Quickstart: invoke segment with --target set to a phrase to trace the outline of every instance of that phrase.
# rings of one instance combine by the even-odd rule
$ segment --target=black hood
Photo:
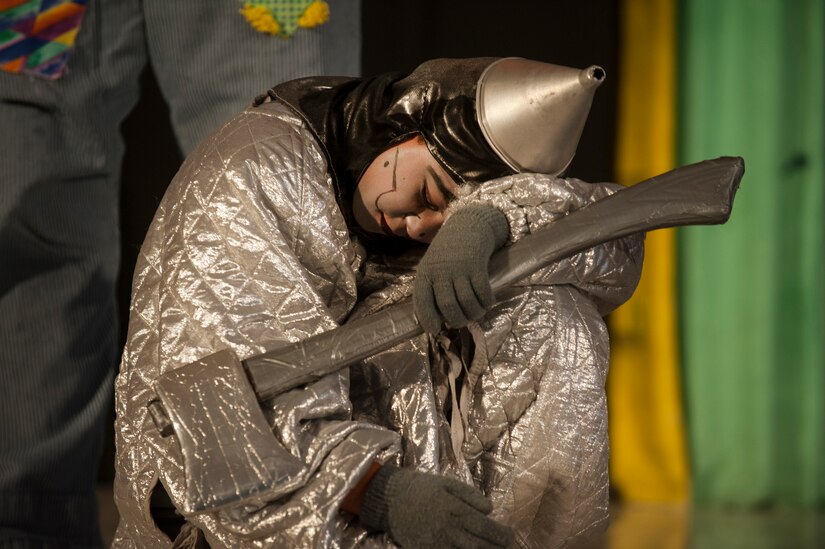
[[[361,175],[375,157],[389,147],[419,134],[423,137],[431,153],[459,184],[476,183],[514,173],[488,145],[476,120],[475,100],[477,83],[482,73],[496,58],[473,58],[469,59],[438,59],[425,62],[410,73],[388,73],[367,79],[332,77],[309,77],[283,83],[271,89],[269,95],[286,103],[308,122],[327,154],[336,188],[337,199],[350,227],[355,227],[351,209],[352,194]]]

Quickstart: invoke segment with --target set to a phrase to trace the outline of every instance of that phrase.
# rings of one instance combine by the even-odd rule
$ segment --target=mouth
[[[383,233],[388,236],[392,237],[396,236],[387,223],[385,216],[384,216],[383,211],[380,216],[380,225]]]

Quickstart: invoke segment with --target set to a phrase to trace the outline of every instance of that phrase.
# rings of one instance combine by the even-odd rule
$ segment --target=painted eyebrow
[[[446,186],[442,178],[437,173],[432,166],[427,166],[427,170],[430,174],[435,182],[437,187],[446,201],[449,202],[450,200],[455,198],[455,194],[450,190]]]

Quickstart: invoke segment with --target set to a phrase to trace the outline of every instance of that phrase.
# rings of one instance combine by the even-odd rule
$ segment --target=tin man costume
[[[556,177],[572,158],[601,69],[578,71],[516,59],[431,60],[408,75],[388,74],[369,80],[310,78],[274,87],[269,100],[242,113],[205,141],[189,156],[164,197],[142,248],[135,273],[128,339],[117,383],[117,472],[115,495],[121,517],[115,547],[170,547],[173,541],[157,527],[149,505],[160,484],[178,509],[187,509],[184,469],[175,437],[162,438],[147,411],[158,376],[225,348],[243,357],[331,329],[348,320],[370,314],[410,295],[419,249],[383,255],[395,243],[360,232],[351,217],[351,193],[365,167],[379,152],[416,134],[423,136],[435,159],[463,185],[449,212],[481,203],[493,205],[505,214],[513,242],[562,216],[614,192],[618,186]],[[175,546],[194,546],[200,538],[215,547],[393,547],[390,536],[365,529],[356,517],[340,512],[341,502],[375,461],[458,478],[479,488],[493,503],[492,517],[513,529],[518,547],[571,547],[591,539],[605,530],[608,521],[607,420],[604,384],[608,363],[608,334],[601,317],[631,296],[641,270],[642,236],[633,236],[603,244],[543,269],[504,292],[482,321],[432,336],[425,335],[312,383],[275,396],[262,404],[266,420],[294,466],[279,485],[254,501],[187,516]],[[513,103],[510,83],[523,93],[540,78],[556,82],[557,97],[578,98],[555,106],[556,119],[538,125],[530,114],[514,130],[495,118],[498,111]],[[233,418],[215,418],[214,429]]]

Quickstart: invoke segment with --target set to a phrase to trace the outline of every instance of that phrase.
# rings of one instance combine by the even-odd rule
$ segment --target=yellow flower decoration
[[[326,23],[329,19],[330,10],[329,9],[329,5],[324,0],[315,0],[309,5],[301,16],[298,21],[298,26],[305,28],[311,28]]]
[[[245,3],[243,8],[240,11],[244,16],[253,28],[261,32],[269,34],[276,35],[280,32],[280,26],[277,21],[273,18],[270,12],[266,7]]]
[[[299,28],[312,28],[326,23],[330,17],[330,8],[326,1],[320,0],[238,0],[243,6],[240,12],[254,29],[260,32],[285,38],[289,37]]]

